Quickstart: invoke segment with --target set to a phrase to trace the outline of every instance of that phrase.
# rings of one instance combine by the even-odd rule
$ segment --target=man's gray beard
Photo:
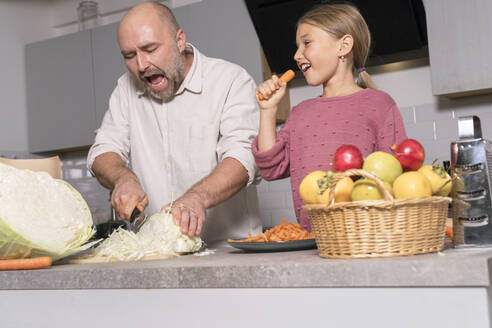
[[[168,83],[167,94],[162,95],[161,91],[157,91],[146,85],[147,90],[148,89],[152,96],[165,102],[167,102],[173,99],[180,86],[184,79],[184,60],[181,59],[178,52],[175,53],[174,63],[175,75],[169,78],[164,77],[168,79]]]

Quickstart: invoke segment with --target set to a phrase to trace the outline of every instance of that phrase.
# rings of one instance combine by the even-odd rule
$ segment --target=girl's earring
[[[345,60],[345,56],[343,55],[338,57],[340,58],[340,59],[343,63]]]

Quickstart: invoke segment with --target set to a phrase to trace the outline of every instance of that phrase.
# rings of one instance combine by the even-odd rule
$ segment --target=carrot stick
[[[287,83],[293,79],[295,75],[294,71],[292,70],[287,70],[279,79],[284,82]],[[258,99],[263,101],[264,97],[262,93],[258,93]]]
[[[51,266],[52,261],[50,257],[47,256],[43,257],[30,258],[20,259],[0,260],[0,271],[5,270],[18,270],[37,269]]]
[[[445,229],[445,233],[452,241],[453,239],[453,227],[449,226],[446,226]]]

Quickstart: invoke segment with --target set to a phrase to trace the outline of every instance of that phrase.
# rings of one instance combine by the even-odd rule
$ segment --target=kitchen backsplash
[[[62,178],[69,183],[82,194],[92,212],[94,224],[98,224],[107,221],[111,216],[109,197],[109,190],[101,186],[96,178],[92,176],[86,166],[87,151],[77,151],[58,154],[60,155],[62,163]]]
[[[449,159],[449,148],[450,142],[458,138],[457,117],[468,115],[478,115],[481,120],[484,137],[492,140],[492,95],[452,100],[445,100],[439,104],[426,104],[400,108],[401,113],[406,127],[408,136],[420,140],[426,150],[426,163],[430,164],[435,158],[441,162]],[[86,151],[78,151],[60,154],[63,166],[63,178],[75,187],[83,195],[92,211],[95,223],[105,222],[110,216],[109,192],[99,184],[86,168]],[[270,182],[262,181],[257,187],[259,199],[260,213],[264,226],[272,226],[278,224],[284,216],[288,221],[295,222],[295,217],[290,188],[290,178]]]

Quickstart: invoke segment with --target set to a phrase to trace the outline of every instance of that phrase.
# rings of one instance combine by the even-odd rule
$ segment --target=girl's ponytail
[[[355,75],[356,77],[356,82],[360,87],[365,88],[377,89],[375,84],[370,76],[364,67],[358,69]]]

